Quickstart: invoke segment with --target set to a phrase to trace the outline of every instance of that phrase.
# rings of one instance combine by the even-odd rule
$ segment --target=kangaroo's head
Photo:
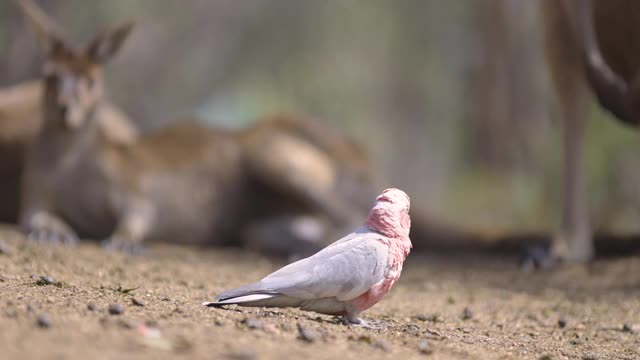
[[[43,68],[44,84],[43,105],[44,127],[68,130],[77,130],[89,125],[98,106],[103,99],[104,89],[103,66],[120,48],[133,27],[133,23],[129,22],[102,33],[95,37],[85,48],[77,48],[70,45],[57,25],[39,8],[30,0],[19,0],[19,4],[30,22],[37,37],[40,48],[45,57]]]

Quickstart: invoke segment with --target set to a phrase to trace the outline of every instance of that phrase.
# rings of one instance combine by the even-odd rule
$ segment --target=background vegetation
[[[263,114],[275,111],[302,111],[346,131],[369,149],[383,182],[406,189],[417,204],[437,216],[464,224],[525,229],[552,228],[559,218],[561,159],[559,133],[541,47],[537,4],[533,1],[370,0],[366,1],[233,0],[113,0],[107,1],[49,0],[38,2],[67,29],[69,36],[79,42],[87,41],[98,31],[132,18],[138,25],[122,51],[108,68],[108,80],[111,99],[128,112],[143,129],[150,130],[179,118],[194,115],[216,126],[245,127]],[[637,220],[639,135],[615,123],[594,105],[590,124],[588,161],[590,196],[595,225],[625,231],[640,230]],[[33,35],[13,1],[0,1],[0,83],[3,87],[38,76],[40,59]]]

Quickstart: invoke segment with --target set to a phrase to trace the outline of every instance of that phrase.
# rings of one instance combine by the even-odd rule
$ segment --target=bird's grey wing
[[[381,234],[370,233],[360,233],[346,241],[339,241],[327,247],[310,257],[291,264],[277,271],[260,281],[261,288],[288,296],[301,299],[335,298],[341,301],[347,301],[357,297],[369,290],[372,286],[383,279],[387,268],[388,248]]]

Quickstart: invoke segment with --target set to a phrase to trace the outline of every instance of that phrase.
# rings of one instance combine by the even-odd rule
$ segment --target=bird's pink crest
[[[366,223],[369,228],[389,237],[396,238],[408,238],[410,227],[410,219],[409,214],[410,204],[410,200],[407,194],[401,190],[394,188],[390,188],[385,190],[376,198],[376,202],[370,211]]]

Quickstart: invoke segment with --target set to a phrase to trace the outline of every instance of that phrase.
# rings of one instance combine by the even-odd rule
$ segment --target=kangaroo
[[[135,250],[145,239],[211,244],[231,243],[245,223],[271,224],[284,218],[294,221],[299,214],[310,214],[316,219],[329,219],[335,224],[348,224],[355,218],[356,208],[348,197],[368,175],[362,152],[336,134],[312,122],[285,115],[271,117],[246,130],[235,132],[209,128],[194,122],[182,122],[127,143],[111,142],[100,129],[96,114],[104,104],[104,90],[101,68],[121,47],[132,26],[127,24],[101,34],[85,48],[74,49],[44,21],[45,15],[27,1],[21,3],[32,22],[46,58],[42,107],[42,128],[28,149],[23,181],[21,224],[32,239],[73,244],[79,237],[106,238],[105,245],[114,249]],[[354,167],[340,162],[342,157]]]
[[[225,214],[232,214],[233,203],[229,204],[224,200],[233,194],[233,184],[240,183],[233,168],[240,168],[239,145],[225,133],[212,131],[192,122],[184,122],[129,143],[112,142],[101,129],[97,115],[104,105],[104,83],[101,66],[118,51],[132,28],[130,22],[98,35],[86,48],[73,49],[58,32],[52,30],[44,14],[31,3],[24,0],[21,4],[32,23],[46,58],[41,113],[43,117],[41,129],[28,147],[24,172],[20,224],[33,239],[71,243],[79,236],[99,238],[107,237],[109,246],[124,249],[137,246],[144,238],[151,237],[165,240],[180,236],[199,242],[216,227],[226,227]],[[225,203],[225,213],[213,216],[213,207],[221,208]],[[186,236],[184,231],[186,227],[192,236]],[[214,191],[224,186],[225,192]]]
[[[16,223],[18,216],[20,185],[20,178],[22,171],[26,146],[33,140],[40,129],[42,119],[40,101],[43,87],[41,81],[28,81],[0,90],[0,199],[0,222]],[[113,105],[105,103],[96,114],[101,130],[109,140],[119,143],[124,143],[133,141],[137,135],[137,131],[125,114]]]
[[[591,90],[602,107],[623,123],[637,125],[640,121],[640,48],[636,49],[635,39],[640,40],[640,31],[637,27],[640,11],[640,3],[632,0],[545,0],[540,3],[543,23],[545,51],[563,121],[564,173],[564,196],[561,228],[552,241],[551,253],[553,257],[572,261],[583,262],[592,258],[594,254],[593,238],[589,219],[584,169],[584,142]]]

